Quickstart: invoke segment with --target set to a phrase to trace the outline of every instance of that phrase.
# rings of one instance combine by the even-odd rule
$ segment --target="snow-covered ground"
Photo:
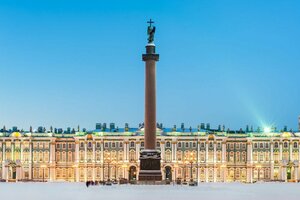
[[[261,200],[259,199],[268,200],[287,200],[296,200],[300,199],[300,183],[257,183],[253,184],[231,183],[204,183],[194,187],[187,186],[159,185],[155,186],[147,185],[124,185],[102,186],[91,186],[87,189],[84,183],[0,183],[0,199],[21,200],[95,200],[107,200],[111,199],[126,200],[155,200],[153,199],[161,200],[165,199],[170,200],[200,199],[207,200],[211,199],[216,200]]]

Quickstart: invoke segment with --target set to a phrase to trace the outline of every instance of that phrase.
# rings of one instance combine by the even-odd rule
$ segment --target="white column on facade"
[[[14,160],[14,156],[15,146],[14,141],[12,138],[11,145],[11,160]]]
[[[270,143],[270,160],[271,166],[270,164],[271,176],[271,180],[274,180],[274,155],[273,157],[274,151],[274,143],[272,140]]]
[[[223,164],[226,163],[226,144],[223,140],[222,145],[222,162]]]
[[[20,159],[21,163],[23,164],[23,141],[20,141]],[[24,166],[22,164],[22,167]]]
[[[78,182],[79,182],[79,144],[80,146],[78,139],[75,139],[75,163],[74,168],[75,172],[74,170],[75,176],[74,174],[75,178],[75,181]]]
[[[205,143],[206,147],[205,145],[206,150],[205,153],[205,159],[207,165],[208,162],[208,146],[209,144],[207,140]]]
[[[140,152],[140,141],[136,141],[136,158],[139,162]],[[163,153],[162,152],[162,154],[163,154]]]
[[[291,162],[293,158],[292,157],[293,149],[292,151],[293,146],[292,141],[289,141],[289,159]]]
[[[85,141],[84,146],[85,150],[84,155],[84,162],[87,163],[87,144],[88,146],[87,141]]]
[[[174,141],[174,160],[176,163],[177,159],[177,143],[178,142]]]
[[[252,183],[253,181],[253,165],[252,167],[253,159],[252,143],[252,141],[247,141],[247,182],[248,182]]]
[[[32,156],[33,158],[32,151],[32,144],[33,146],[31,139],[29,142],[29,179],[33,179],[32,174],[33,167],[32,162]]]
[[[3,140],[2,153],[2,178],[5,179],[6,175],[6,170],[5,165],[6,155],[5,151],[6,153],[6,145],[5,140]]]
[[[56,158],[54,157],[56,156],[55,153],[55,141],[54,139],[50,141],[50,177],[49,175],[50,181],[54,181],[55,179],[55,166],[56,168],[55,162]]]
[[[95,157],[96,154],[95,149],[96,143],[93,139],[92,144],[92,152],[93,150],[92,154],[93,158],[92,156],[92,163],[95,163],[96,161],[96,155]],[[93,167],[93,171],[94,169],[96,167]]]
[[[283,159],[283,154],[282,141],[280,141],[279,146],[280,147],[279,150],[279,160],[282,161]]]
[[[213,155],[213,160],[214,166],[213,170],[214,174],[214,182],[216,182],[217,178],[217,169],[218,171],[216,164],[216,159],[217,161],[216,157],[217,159],[216,152],[217,154],[216,146],[217,144],[215,140],[213,146],[213,152],[214,150]]]
[[[101,150],[101,154],[100,163],[103,164],[104,164],[104,142],[105,141],[101,140],[101,145],[100,143],[101,147],[100,146]],[[122,147],[125,147],[125,143],[124,146]],[[125,160],[125,157],[124,158]]]

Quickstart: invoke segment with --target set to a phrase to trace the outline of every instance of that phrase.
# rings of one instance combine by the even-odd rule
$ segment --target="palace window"
[[[39,161],[42,162],[43,160],[43,152],[41,150],[39,153]]]
[[[296,142],[294,142],[293,146],[294,148],[298,148],[298,143]]]
[[[222,155],[221,151],[217,151],[217,161],[220,162],[222,158]]]
[[[178,142],[177,146],[179,147],[177,148],[181,148],[182,146],[181,142]]]
[[[129,154],[129,160],[131,161],[135,161],[135,157],[136,155],[135,151],[130,151]]]
[[[270,161],[270,152],[266,151],[268,152],[265,152],[265,161]]]
[[[84,142],[80,142],[80,148],[84,148]]]
[[[120,148],[123,148],[123,142],[120,142],[119,145]]]
[[[205,148],[205,143],[203,142],[201,142],[201,148]]]
[[[200,160],[201,162],[205,162],[205,151],[201,151],[200,154]]]
[[[62,152],[62,162],[66,162],[66,152]]]
[[[165,154],[166,163],[167,162],[171,162],[171,151],[169,150],[167,150]]]
[[[269,143],[265,143],[265,148],[268,149],[269,147]]]
[[[167,148],[171,147],[171,143],[168,141],[166,144],[166,146]]]
[[[242,143],[242,148],[245,149],[246,149],[246,144],[244,143]]]
[[[274,148],[279,148],[279,146],[278,142],[275,142],[274,144]]]
[[[63,149],[66,149],[66,143],[63,143],[62,146]]]
[[[288,143],[286,142],[284,142],[284,148],[288,148]]]
[[[56,149],[60,149],[60,144],[58,142],[56,145]]]
[[[135,144],[132,140],[130,143],[130,147],[133,147],[131,148],[135,147]]]
[[[59,162],[60,162],[61,158],[60,160],[60,152],[56,152],[56,161]]]
[[[70,150],[68,153],[68,162],[72,162],[73,161],[72,156],[72,152]]]
[[[196,148],[196,142],[193,142],[193,148]]]
[[[47,162],[49,161],[49,153],[50,152],[46,151],[44,153],[44,161]]]
[[[189,143],[187,141],[185,144],[186,149],[187,148],[189,147]]]
[[[69,142],[68,147],[69,150],[72,149],[72,144],[70,143]]]
[[[156,148],[157,146],[159,149],[160,145],[160,142],[157,142],[156,144]]]
[[[219,148],[220,150],[221,146],[221,142],[218,142],[217,144],[217,148]]]
[[[256,143],[254,143],[254,148],[257,149],[258,148],[258,144]]]
[[[115,148],[116,146],[115,142],[112,142],[112,148]]]
[[[104,144],[105,148],[108,148],[109,146],[108,142],[105,142]]]
[[[177,153],[177,159],[178,161],[182,161],[182,153],[183,152],[179,151]]]
[[[79,158],[82,163],[84,160],[84,151],[80,151],[79,154]]]
[[[236,149],[240,149],[240,144],[238,142],[236,145]]]
[[[234,148],[234,144],[232,143],[230,143],[230,150],[233,150]]]
[[[261,152],[259,154],[259,161],[262,161],[260,162],[264,161],[264,154],[265,153]]]
[[[236,152],[236,162],[240,162],[240,152]]]
[[[100,161],[101,157],[101,155],[100,151],[96,151],[96,161]]]
[[[92,148],[92,142],[88,142],[88,148]]]
[[[263,149],[264,146],[262,142],[260,143],[259,144],[259,148],[262,149]]]
[[[298,152],[293,152],[292,155],[292,160],[295,160],[293,161],[298,160]]]
[[[101,144],[100,142],[97,142],[96,145],[97,148],[100,148]]]
[[[141,147],[144,147],[144,142],[141,142]]]
[[[213,142],[210,142],[209,144],[209,148],[213,148]]]
[[[246,162],[246,152],[242,152],[242,162]]]
[[[123,161],[123,151],[119,151],[118,154],[118,159],[119,161]]]
[[[253,161],[258,161],[258,152],[253,152]]]

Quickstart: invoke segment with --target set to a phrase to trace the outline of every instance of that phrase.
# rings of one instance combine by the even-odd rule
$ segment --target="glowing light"
[[[265,127],[264,130],[265,133],[270,133],[271,132],[271,128],[269,127]]]

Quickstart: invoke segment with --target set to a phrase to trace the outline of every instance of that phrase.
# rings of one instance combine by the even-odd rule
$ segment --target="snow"
[[[160,200],[164,199],[169,200],[199,199],[208,200],[212,199],[215,200],[253,200],[251,199],[275,200],[279,199],[283,200],[287,199],[292,200],[300,199],[300,184],[296,183],[257,183],[253,184],[233,183],[202,183],[194,187],[183,185],[185,186],[171,185],[124,185],[102,186],[91,186],[87,189],[84,183],[22,183],[0,183],[0,199],[21,200],[61,200],[107,200],[111,199],[116,200],[136,200],[151,200],[155,199]]]

